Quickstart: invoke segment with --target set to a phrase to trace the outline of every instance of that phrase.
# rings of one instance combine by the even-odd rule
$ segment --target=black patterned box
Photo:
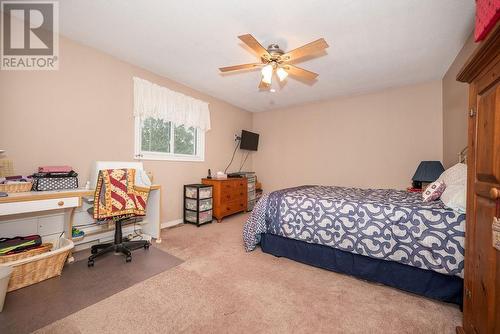
[[[68,189],[74,189],[78,188],[78,177],[44,177],[42,178],[35,178],[32,190],[37,191],[63,190]]]

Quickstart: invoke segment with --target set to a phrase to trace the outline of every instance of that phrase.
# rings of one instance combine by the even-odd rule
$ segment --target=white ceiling
[[[179,0],[173,1],[151,0],[60,0],[60,30],[63,35],[106,52],[115,56],[250,111],[262,111],[327,99],[338,96],[357,94],[396,86],[441,79],[472,30],[474,11],[474,0],[277,0],[270,1],[256,0]],[[257,88],[260,78],[259,71],[242,71],[234,74],[220,75],[218,67],[254,62],[258,59],[236,37],[250,32],[265,46],[276,41],[285,52],[323,36],[330,45],[326,54],[298,63],[304,68],[320,74],[317,82],[311,86],[290,78],[283,87],[276,87],[276,93],[261,91]]]

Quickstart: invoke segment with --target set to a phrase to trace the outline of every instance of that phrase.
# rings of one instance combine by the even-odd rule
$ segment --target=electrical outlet
[[[241,139],[240,135],[236,134],[234,136],[234,140],[235,142],[240,140]]]

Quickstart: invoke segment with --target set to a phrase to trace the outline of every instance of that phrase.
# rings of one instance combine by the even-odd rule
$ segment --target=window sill
[[[160,154],[157,155],[155,154],[143,154],[141,155],[136,155],[134,156],[134,160],[146,160],[167,161],[171,161],[192,162],[204,162],[204,157],[202,156],[174,155]]]

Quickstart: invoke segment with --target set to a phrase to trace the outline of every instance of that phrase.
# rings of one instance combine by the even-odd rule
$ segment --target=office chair
[[[113,219],[115,226],[114,240],[112,243],[96,244],[91,247],[91,255],[88,259],[88,266],[93,267],[96,258],[110,252],[121,253],[125,255],[126,263],[131,262],[132,258],[132,251],[140,248],[149,249],[150,244],[148,240],[130,241],[124,241],[122,234],[122,226],[124,222],[131,218],[145,216],[145,210],[149,188],[141,187],[135,185],[135,169],[111,169],[99,171],[99,174],[94,199],[93,217],[100,220],[105,219]]]

